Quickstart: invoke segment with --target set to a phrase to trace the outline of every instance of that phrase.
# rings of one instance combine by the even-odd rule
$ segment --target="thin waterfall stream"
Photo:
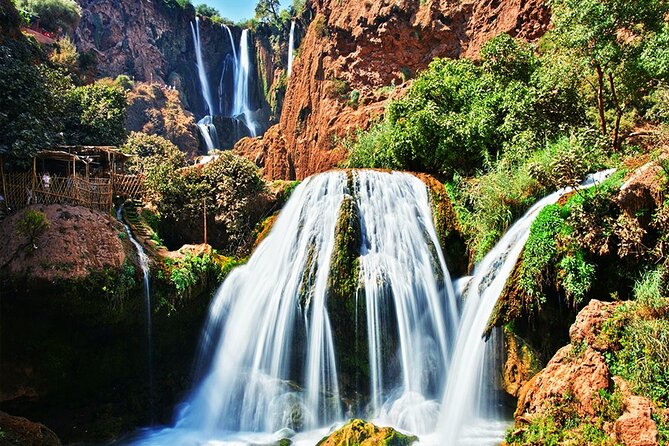
[[[129,239],[135,248],[143,275],[143,283],[145,306],[146,339],[147,343],[147,361],[149,397],[150,418],[153,423],[154,415],[153,411],[154,391],[153,351],[152,315],[151,310],[150,277],[150,273],[149,258],[141,244],[135,239],[129,226],[123,219],[123,210],[124,206],[122,203],[117,210],[117,218],[123,225]]]

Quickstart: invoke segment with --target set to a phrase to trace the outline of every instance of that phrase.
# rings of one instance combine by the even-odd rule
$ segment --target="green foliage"
[[[31,21],[39,23],[39,26],[45,30],[57,33],[70,33],[74,31],[78,25],[82,11],[80,6],[73,0],[17,0],[16,4],[18,8],[28,13],[31,17]]]
[[[557,238],[559,233],[564,230],[564,222],[559,205],[548,205],[540,212],[530,228],[530,233],[523,252],[518,281],[518,285],[527,295],[538,303],[542,303],[546,299],[542,294],[543,287],[550,279],[547,275],[550,266],[555,260],[558,253]]]
[[[666,40],[665,16],[669,10],[669,4],[664,0],[646,0],[631,2],[620,0],[551,0],[550,4],[553,16],[553,29],[547,37],[555,43],[555,53],[563,53],[571,62],[572,66],[579,67],[584,70],[584,85],[591,85],[590,102],[603,136],[611,138],[614,148],[619,149],[622,141],[621,134],[624,130],[625,120],[633,121],[636,113],[642,110],[642,100],[657,83],[658,79],[666,75],[667,51],[661,49]]]
[[[16,224],[16,231],[18,235],[22,235],[28,239],[28,249],[31,251],[37,250],[36,241],[49,227],[49,222],[45,213],[39,210],[33,209],[27,209],[23,214]]]
[[[167,278],[169,282],[177,290],[177,299],[182,299],[191,296],[194,292],[212,282],[217,283],[222,282],[225,277],[229,274],[231,270],[244,262],[231,258],[221,257],[214,251],[211,253],[206,253],[199,255],[188,253],[182,258],[175,260],[166,259],[165,264],[167,268]],[[173,311],[175,305],[170,305]]]
[[[129,171],[136,174],[141,173],[145,175],[147,188],[155,195],[159,194],[163,189],[168,188],[171,183],[175,171],[186,165],[185,154],[178,149],[174,144],[160,136],[146,134],[138,132],[132,132],[124,145],[119,148],[124,153],[134,156],[128,164]]]
[[[576,124],[583,121],[574,87],[566,82],[558,89],[550,85],[551,76],[542,74],[543,66],[528,46],[502,34],[484,46],[481,53],[482,65],[478,66],[467,60],[435,59],[426,71],[419,75],[403,98],[389,103],[384,121],[375,125],[368,134],[361,134],[351,150],[351,167],[397,168],[428,172],[443,178],[451,178],[455,175],[469,175],[486,166],[485,161],[504,157],[523,158],[550,140],[562,124]],[[378,161],[393,160],[392,165],[383,165]],[[573,111],[563,116],[558,111],[567,109]],[[376,145],[380,140],[387,144]]]
[[[218,16],[220,17],[220,13],[217,9],[213,7],[203,3],[203,4],[196,5],[195,10],[198,15],[211,18],[211,17]]]
[[[566,256],[561,259],[559,264],[561,280],[561,285],[565,292],[567,298],[571,300],[573,307],[576,307],[583,302],[585,295],[590,291],[595,275],[595,266],[589,263],[584,260],[584,254],[582,250],[578,250],[575,254]]]
[[[216,159],[202,166],[198,166],[180,171],[168,172],[157,181],[154,187],[157,197],[158,210],[163,222],[168,222],[172,225],[182,226],[185,231],[195,222],[200,229],[203,216],[203,206],[206,206],[207,215],[211,220],[210,236],[215,228],[218,232],[217,239],[225,246],[227,252],[233,253],[242,248],[249,241],[255,225],[261,218],[254,206],[254,199],[264,190],[265,186],[258,169],[252,162],[228,152],[222,152]]]
[[[62,118],[64,103],[63,96],[72,85],[70,78],[63,72],[38,63],[44,60],[40,48],[32,42],[22,38],[15,40],[8,37],[0,44],[0,89],[3,93],[0,97],[0,153],[9,154],[17,158],[28,159],[39,150],[59,141],[58,133],[62,130]]]
[[[292,3],[290,9],[291,14],[293,17],[300,16],[304,13],[306,6],[306,0],[292,0]]]
[[[279,0],[258,0],[255,9],[255,17],[258,21],[266,23],[277,24],[281,22],[279,15],[281,5]]]
[[[118,87],[127,92],[133,89],[134,85],[134,81],[127,75],[122,74],[122,75],[117,76],[114,80],[114,82]]]
[[[68,104],[65,126],[65,136],[68,143],[83,145],[119,145],[126,139],[125,120],[125,111],[127,104],[125,93],[122,89],[115,85],[105,85],[101,83],[97,83],[74,88],[68,91],[66,97]]]

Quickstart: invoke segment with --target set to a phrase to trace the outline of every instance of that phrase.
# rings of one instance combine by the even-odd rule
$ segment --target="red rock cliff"
[[[262,167],[267,178],[299,179],[337,166],[346,156],[339,142],[357,128],[365,128],[372,118],[381,114],[387,95],[380,87],[402,84],[436,57],[476,57],[483,42],[502,32],[530,40],[536,39],[544,33],[550,20],[549,12],[542,0],[366,0],[309,0],[312,20],[293,66],[293,74],[289,81],[280,123],[269,130],[263,139],[241,140],[236,149]]]

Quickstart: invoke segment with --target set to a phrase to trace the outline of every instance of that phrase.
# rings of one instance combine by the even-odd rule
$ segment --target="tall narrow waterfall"
[[[235,88],[233,115],[241,118],[251,132],[251,136],[257,136],[257,124],[253,118],[250,100],[250,81],[252,64],[251,63],[251,56],[249,36],[250,34],[248,29],[244,29],[241,34],[240,45],[239,58],[236,65]]]
[[[288,63],[287,66],[287,76],[291,76],[292,72],[292,68],[294,56],[295,43],[294,39],[295,35],[295,19],[291,23],[289,39]]]
[[[234,106],[234,85],[231,93],[229,89],[228,84],[226,84],[226,80],[232,79],[232,84],[234,84],[236,77],[237,57],[236,44],[235,44],[231,29],[226,25],[222,25],[229,39],[230,46],[232,50],[232,54],[226,55],[221,72],[221,75],[219,85],[219,108],[222,115],[227,116],[232,113]]]
[[[569,188],[560,190],[540,200],[520,219],[516,222],[476,268],[473,276],[465,288],[464,297],[465,305],[458,330],[455,351],[448,372],[447,384],[441,408],[440,435],[443,444],[456,444],[456,440],[464,429],[483,424],[481,419],[486,417],[486,412],[490,413],[490,404],[489,395],[480,395],[482,387],[479,378],[488,368],[484,363],[492,358],[485,356],[486,343],[483,334],[495,306],[529,236],[530,227],[541,210],[548,205],[556,203],[564,194],[573,190]],[[611,171],[608,171],[589,176],[580,187],[585,188],[590,187],[610,175]],[[503,430],[496,435],[502,439]]]
[[[200,120],[197,124],[198,129],[202,136],[208,151],[212,150],[218,146],[218,138],[215,126],[213,124],[212,117],[215,112],[213,100],[202,55],[202,49],[200,37],[200,23],[199,19],[196,15],[195,24],[191,23],[191,28],[196,56],[196,63],[202,94],[206,104],[207,110],[207,115]]]
[[[123,225],[127,234],[137,253],[140,264],[142,270],[144,295],[146,329],[148,382],[150,401],[149,407],[151,411],[150,416],[153,421],[154,378],[153,369],[153,342],[151,304],[149,258],[141,244],[135,239],[129,226],[123,220],[123,204],[117,208],[117,218]]]
[[[200,37],[200,22],[199,17],[196,16],[194,25],[191,21],[191,28],[195,51],[196,53],[196,63],[202,94],[207,107],[207,114],[213,116],[216,110],[214,109],[212,96],[203,59],[201,42]]]

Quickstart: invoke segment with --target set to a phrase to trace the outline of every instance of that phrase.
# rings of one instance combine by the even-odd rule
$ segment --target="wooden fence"
[[[142,175],[132,175],[112,174],[112,187],[114,195],[126,198],[135,199],[142,199],[144,192],[144,179]]]
[[[5,185],[6,191],[5,202],[8,209],[14,211],[35,204],[62,204],[77,205],[105,211],[109,211],[112,206],[112,187],[110,179],[101,178],[87,179],[78,176],[62,177],[55,176],[47,178],[36,176],[29,172],[27,173],[13,173],[5,174]]]

